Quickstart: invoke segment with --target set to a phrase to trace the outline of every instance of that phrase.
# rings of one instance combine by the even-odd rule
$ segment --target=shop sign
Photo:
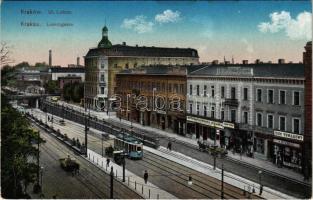
[[[227,122],[223,122],[223,127],[228,128],[234,129],[235,127],[236,126],[232,123]]]
[[[280,131],[274,131],[274,135],[280,137],[292,139],[296,140],[303,141],[303,135],[294,134]]]
[[[273,142],[276,143],[289,146],[297,148],[300,148],[300,145],[298,144],[285,141],[276,139],[273,139]]]
[[[191,116],[187,116],[187,121],[189,121],[193,122],[198,123],[209,126],[221,129],[224,129],[223,124],[224,123],[209,120],[195,117]]]
[[[166,114],[166,111],[162,110],[156,110],[157,113],[162,114]]]
[[[298,165],[291,163],[283,161],[283,165],[295,168],[297,168],[301,169],[302,167],[299,165]]]

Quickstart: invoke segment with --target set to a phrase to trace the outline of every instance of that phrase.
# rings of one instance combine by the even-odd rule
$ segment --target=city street
[[[277,189],[279,191],[289,195],[298,197],[302,198],[310,196],[311,190],[311,186],[301,181],[295,180],[288,177],[280,175],[281,174],[274,173],[269,170],[260,168],[256,166],[248,165],[243,162],[234,161],[233,159],[221,159],[217,158],[217,166],[220,167],[223,162],[225,168],[235,174],[256,182],[258,182],[259,178],[258,171],[263,169],[262,179],[262,183],[266,186]],[[134,124],[133,129],[135,131],[144,132],[148,134],[159,138],[161,145],[166,147],[170,139],[173,144],[173,150],[177,151],[191,157],[210,164],[213,164],[213,157],[209,154],[198,151],[196,146],[184,143],[178,140],[174,140],[170,137],[158,134],[159,130],[155,129],[155,131],[148,131],[143,128],[138,128]],[[126,124],[124,119],[121,123],[120,120],[112,116],[110,118],[106,117],[105,121],[118,127],[122,127],[129,130],[130,128],[129,122]],[[76,114],[66,115],[75,121],[79,121],[78,120],[77,112],[74,113]],[[66,109],[74,108],[78,112],[83,111],[83,109],[71,105]],[[54,112],[59,112],[59,116],[61,116],[61,109],[55,108]],[[98,112],[90,111],[93,116]],[[102,123],[98,121],[97,125],[101,127]],[[174,136],[176,134],[168,134]],[[70,112],[66,110],[65,113]],[[102,113],[103,117],[105,115]]]
[[[191,169],[153,154],[145,151],[143,160],[134,160],[126,159],[126,168],[137,175],[142,176],[144,171],[148,170],[150,174],[149,177],[149,181],[155,185],[179,198],[219,198],[221,194],[220,189],[221,185],[220,181]],[[81,126],[66,120],[66,126],[53,125],[60,129],[61,133],[72,134],[75,138],[83,135],[83,126]],[[224,192],[225,198],[245,198],[241,189],[235,187],[225,183],[224,186]],[[101,139],[100,135],[88,135],[88,139],[94,142],[88,143],[88,148],[92,149],[101,155]],[[32,113],[36,116],[43,120],[46,115],[37,109],[33,109]],[[191,187],[187,184],[189,175],[193,176],[193,183]],[[56,121],[62,118],[54,116]],[[259,198],[252,194],[253,198]]]
[[[110,177],[98,168],[90,163],[86,160],[78,155],[75,154],[56,139],[37,126],[33,126],[40,131],[40,135],[46,142],[40,146],[41,153],[40,154],[40,165],[44,167],[42,175],[43,191],[43,198],[52,198],[54,197],[63,199],[67,198],[74,199],[95,199],[100,198],[104,199],[110,197],[109,182]],[[74,176],[70,173],[65,172],[60,166],[59,159],[67,157],[69,155],[80,163],[80,170],[79,174]],[[118,182],[114,180],[114,198],[132,198],[137,199],[142,197]],[[31,194],[33,198],[39,198],[39,195]]]

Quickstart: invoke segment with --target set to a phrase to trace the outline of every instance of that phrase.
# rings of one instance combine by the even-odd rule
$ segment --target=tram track
[[[180,173],[184,174],[188,174],[192,175],[192,179],[195,184],[197,184],[203,187],[203,188],[208,187],[213,188],[215,192],[215,190],[220,191],[221,181],[215,178],[210,177],[202,173],[181,165],[177,163],[171,161],[165,158],[162,158],[152,153],[146,151],[145,156],[145,160],[149,160],[149,162],[153,162],[159,164],[157,165],[162,165],[163,168],[168,168],[175,169],[176,173],[178,171],[183,171]],[[224,195],[226,198],[226,194],[230,198],[240,198],[238,199],[247,198],[242,193],[241,189],[231,185],[224,182]],[[260,198],[259,196],[253,195],[252,196],[253,199]]]
[[[102,171],[95,166],[92,167],[97,169],[95,170],[91,170],[90,167],[93,164],[89,164],[87,160],[85,160],[79,156],[75,155],[72,151],[68,151],[64,150],[64,146],[57,141],[53,141],[56,139],[52,136],[47,134],[41,134],[48,142],[49,140],[49,145],[53,146],[50,151],[47,146],[46,149],[44,144],[41,149],[44,149],[46,154],[53,158],[56,162],[59,162],[59,156],[51,154],[51,150],[57,150],[59,155],[64,155],[63,157],[68,154],[80,161],[81,167],[80,173],[78,176],[74,176],[79,182],[85,186],[97,196],[100,198],[109,198],[109,196],[102,191],[106,191],[109,193],[110,186],[108,184],[110,180],[109,174],[108,176]],[[113,193],[115,197],[123,198],[142,198],[134,192],[119,182],[114,179],[114,189]],[[128,193],[123,195],[123,191],[121,188],[127,189]],[[99,183],[103,186],[105,190],[99,189]],[[45,132],[37,123],[35,126]]]

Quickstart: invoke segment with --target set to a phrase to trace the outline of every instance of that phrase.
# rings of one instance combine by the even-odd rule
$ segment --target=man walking
[[[148,173],[147,170],[145,170],[144,177],[145,184],[147,184],[148,177]]]
[[[108,157],[107,159],[106,162],[107,160],[107,165],[105,166],[109,167],[110,161],[110,159]]]

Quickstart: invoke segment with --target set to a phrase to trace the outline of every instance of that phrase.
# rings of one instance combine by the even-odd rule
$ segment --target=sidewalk
[[[279,168],[270,161],[262,160],[248,157],[244,155],[240,156],[239,154],[234,154],[230,152],[227,154],[227,158],[247,165],[252,165],[255,167],[265,169],[268,171],[279,174],[286,177],[296,180],[300,182],[311,183],[311,178],[305,182],[303,179],[303,175],[301,174],[286,168]],[[187,144],[193,145],[198,147],[197,140],[172,133],[171,133],[158,129],[136,123],[132,123],[132,126],[146,131],[153,132],[160,135],[172,138],[174,140],[178,140]],[[121,122],[128,125],[131,125],[131,122],[126,120],[117,118],[115,113],[109,113],[109,117],[106,112],[99,112],[90,110],[90,114],[97,117],[99,120],[108,119],[117,122]],[[69,107],[79,111],[83,110],[84,111],[82,107],[64,102],[64,105],[68,105]],[[208,138],[207,141],[209,144],[213,144],[215,142]],[[62,105],[64,101],[60,101],[59,104]]]
[[[161,189],[153,184],[149,182],[148,181],[146,185],[144,182],[144,179],[134,174],[126,169],[125,170],[125,182],[124,184],[128,186],[130,188],[135,191],[146,199],[176,199],[178,198],[169,193]],[[115,179],[118,179],[121,183],[122,181],[122,177],[123,171],[122,166],[120,166],[111,161],[108,167],[106,167],[106,161],[107,157],[103,157],[95,152],[91,150],[88,149],[87,152],[88,156],[88,160],[100,168],[107,173],[110,174],[111,170],[111,166],[113,169]]]

